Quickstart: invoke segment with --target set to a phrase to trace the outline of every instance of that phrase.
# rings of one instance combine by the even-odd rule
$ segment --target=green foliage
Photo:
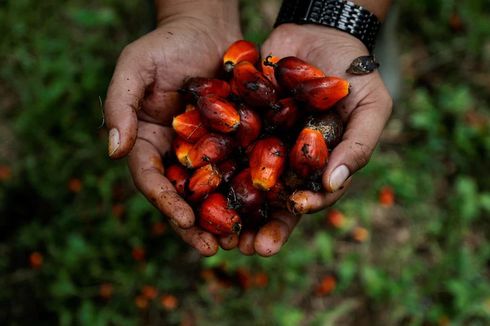
[[[200,258],[173,234],[161,215],[133,187],[124,162],[112,162],[106,158],[106,133],[102,128],[102,101],[118,55],[123,46],[149,29],[149,10],[145,6],[112,0],[95,2],[67,1],[62,5],[52,1],[0,1],[0,60],[0,128],[14,133],[15,142],[0,142],[0,171],[8,167],[13,172],[0,174],[0,320],[12,325],[31,324],[93,325],[176,324],[193,321],[200,325],[256,324],[261,325],[447,325],[490,325],[490,230],[488,218],[490,214],[490,127],[488,73],[490,66],[490,18],[485,1],[413,1],[400,4],[399,36],[402,55],[403,93],[380,146],[367,167],[357,174],[351,192],[335,206],[346,218],[340,230],[327,226],[324,212],[304,218],[284,248],[275,258],[245,257],[235,251],[221,251],[212,258]],[[242,1],[244,32],[249,39],[262,43],[270,27],[264,21],[259,1]],[[394,190],[395,205],[385,207],[378,202],[379,190],[387,186]],[[360,244],[353,241],[352,228],[361,225],[369,231],[368,239]],[[144,285],[154,286],[158,294],[155,299],[139,301]],[[326,276],[336,280],[332,290],[320,287]],[[42,254],[42,264],[36,264],[34,252]]]

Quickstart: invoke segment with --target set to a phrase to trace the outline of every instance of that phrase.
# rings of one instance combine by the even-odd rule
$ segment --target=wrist
[[[157,15],[157,21],[159,26],[169,20],[184,18],[196,19],[204,23],[219,27],[232,32],[240,32],[238,0],[190,0],[186,1],[178,0],[155,0],[155,4]]]
[[[287,23],[291,23],[303,25],[312,24],[336,29],[352,35],[361,40],[370,52],[373,50],[377,34],[381,24],[377,16],[372,12],[358,4],[360,1],[355,2],[344,0],[283,0],[283,2],[276,21],[275,26]],[[385,7],[368,4],[373,8],[379,9]],[[363,3],[368,3],[368,0],[364,0]]]

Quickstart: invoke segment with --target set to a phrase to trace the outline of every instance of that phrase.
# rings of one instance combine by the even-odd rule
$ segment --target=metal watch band
[[[286,23],[307,24],[317,24],[332,27],[350,34],[362,41],[371,53],[374,48],[377,34],[381,24],[376,16],[364,8],[349,1],[333,0],[283,0],[283,2],[276,21],[275,26]]]

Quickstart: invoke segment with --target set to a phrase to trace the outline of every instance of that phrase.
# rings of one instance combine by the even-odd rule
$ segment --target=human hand
[[[278,57],[295,56],[317,66],[328,75],[341,77],[348,80],[351,85],[351,94],[336,105],[338,111],[346,125],[346,129],[342,140],[331,153],[328,164],[322,178],[323,184],[326,192],[317,193],[309,191],[298,191],[291,197],[294,210],[301,213],[311,213],[332,205],[343,195],[350,184],[352,175],[358,170],[367,164],[392,110],[392,100],[378,72],[360,76],[349,75],[345,72],[352,60],[360,56],[369,54],[366,47],[354,37],[346,33],[322,26],[285,24],[274,29],[262,48],[262,57],[272,54]],[[257,234],[245,233],[241,235],[239,246],[243,253],[253,252],[252,247],[260,254],[265,254],[269,255],[278,252],[289,236],[300,217],[292,215],[286,212],[280,212],[280,222],[273,220],[270,225],[264,226]],[[266,243],[263,237],[272,235],[278,240],[270,244],[267,252],[260,244]]]
[[[169,218],[173,227],[180,236],[203,255],[208,256],[215,254],[220,243],[223,248],[230,248],[236,246],[238,239],[234,237],[225,237],[218,239],[194,224],[195,218],[192,209],[176,192],[174,187],[163,175],[162,156],[171,149],[173,133],[170,127],[173,117],[181,109],[182,105],[178,91],[186,77],[195,76],[210,77],[215,76],[221,62],[222,55],[229,44],[242,37],[239,25],[237,1],[233,0],[206,1],[205,7],[198,1],[175,2],[172,7],[169,1],[164,2],[168,8],[159,11],[159,23],[156,29],[127,46],[120,55],[105,101],[105,116],[109,134],[109,156],[114,159],[121,158],[129,154],[128,164],[136,187],[165,215]]]

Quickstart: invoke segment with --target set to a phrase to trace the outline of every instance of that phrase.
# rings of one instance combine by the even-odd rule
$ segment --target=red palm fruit
[[[274,85],[259,71],[255,67],[252,63],[244,61],[236,65],[234,69],[234,86],[239,95],[245,103],[253,107],[267,107],[277,102],[277,91]]]
[[[192,143],[197,142],[202,136],[208,132],[204,126],[200,113],[196,110],[190,110],[178,115],[173,118],[172,126],[176,133],[186,141]]]
[[[314,78],[325,77],[325,74],[318,68],[296,57],[291,56],[280,59],[277,63],[274,63],[271,56],[269,56],[264,60],[263,65],[274,67],[274,74],[278,84],[286,90],[290,91],[296,87],[300,83]]]
[[[336,110],[329,110],[322,114],[309,119],[307,125],[312,127],[321,132],[327,144],[327,146],[331,151],[342,139],[344,128],[342,120],[340,116]]]
[[[274,186],[284,169],[286,157],[286,148],[280,139],[276,137],[269,137],[257,141],[250,153],[249,161],[253,185],[257,188],[261,190],[267,191]]]
[[[189,152],[193,146],[192,144],[179,137],[175,137],[172,144],[173,148],[174,151],[179,162],[183,165],[187,165],[187,161]]]
[[[199,225],[204,229],[216,235],[226,235],[234,233],[239,233],[241,229],[241,219],[235,210],[228,207],[228,201],[221,193],[212,193],[202,203],[199,210]]]
[[[252,142],[256,140],[260,133],[262,128],[262,121],[259,115],[254,111],[244,106],[239,108],[238,112],[240,116],[240,125],[236,132],[236,138],[238,143],[241,147],[245,148],[251,144]]]
[[[227,72],[231,72],[237,64],[243,61],[247,61],[254,64],[258,61],[260,55],[257,47],[254,43],[244,40],[238,40],[230,45],[224,54],[223,58],[224,70]]]
[[[285,98],[280,100],[274,105],[272,109],[267,111],[266,118],[270,126],[277,128],[281,130],[286,130],[291,129],[295,125],[298,120],[300,114],[297,106],[295,101],[291,98]]]
[[[278,83],[275,77],[274,67],[273,64],[275,64],[281,59],[277,57],[271,55],[261,62],[261,66],[262,72],[266,78],[268,78],[278,89]],[[266,60],[268,63],[270,64],[266,64]]]
[[[315,174],[322,173],[328,162],[328,148],[321,132],[315,129],[305,127],[300,133],[296,141],[289,154],[289,160],[291,168],[301,177],[307,177]]]
[[[286,206],[287,199],[289,198],[289,195],[284,183],[279,180],[278,180],[274,186],[267,192],[266,193],[266,198],[268,203],[270,207],[279,208],[285,208]]]
[[[240,213],[245,213],[255,211],[261,207],[265,200],[265,193],[254,187],[251,176],[250,167],[242,171],[234,177],[232,181],[228,198],[237,206]]]
[[[215,95],[220,97],[225,98],[230,94],[231,90],[230,85],[226,81],[218,79],[199,77],[194,77],[187,79],[182,87],[179,91],[186,96],[189,101],[196,100],[200,97],[210,95]]]
[[[312,79],[299,83],[292,91],[293,96],[298,100],[305,103],[310,107],[316,110],[322,111],[330,108],[340,100],[349,94],[350,85],[348,81],[337,77],[322,77],[320,78]]]
[[[211,133],[205,135],[189,149],[184,165],[190,168],[198,168],[210,163],[216,163],[224,159],[229,156],[234,148],[234,142],[232,138],[226,135]]]
[[[220,173],[222,177],[222,182],[224,183],[228,183],[234,175],[236,171],[238,168],[237,162],[236,161],[232,159],[228,159],[219,163],[217,166],[217,168]]]
[[[210,193],[214,191],[221,183],[222,177],[218,170],[211,164],[208,164],[202,167],[201,167],[195,171],[189,180],[189,196],[186,198],[195,202],[200,200]]]
[[[200,97],[197,103],[199,111],[203,119],[210,128],[218,132],[227,133],[231,132],[237,129],[240,123],[240,116],[232,103],[215,95],[207,95],[209,96]]]
[[[327,213],[326,217],[328,225],[332,227],[333,228],[338,229],[342,228],[345,224],[346,223],[344,214],[336,209],[332,209]]]
[[[389,186],[383,186],[380,190],[378,199],[380,204],[385,207],[390,207],[394,205],[395,199],[395,194],[393,188]]]
[[[189,174],[187,170],[180,165],[174,164],[165,168],[165,176],[174,186],[177,192],[180,196],[184,196],[186,192],[186,186],[189,179]]]

